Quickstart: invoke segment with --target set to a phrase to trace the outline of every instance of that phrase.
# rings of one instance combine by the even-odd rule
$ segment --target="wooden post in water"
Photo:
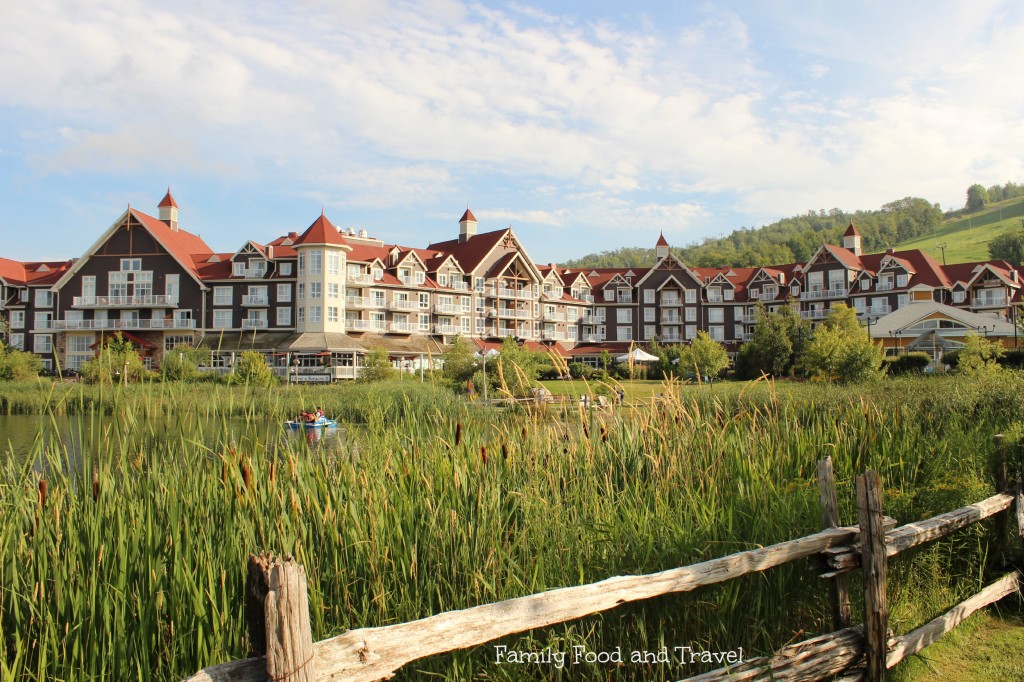
[[[818,462],[817,470],[822,518],[822,529],[836,528],[840,525],[833,464],[830,455]],[[831,605],[832,609],[834,629],[839,630],[849,627],[851,619],[851,604],[846,575],[839,575],[829,579]]]
[[[314,654],[309,615],[306,573],[290,556],[285,559],[262,553],[258,556],[250,555],[245,596],[246,616],[252,656],[265,656],[266,673],[269,680],[287,682],[314,682]]]
[[[871,469],[858,477],[857,490],[862,559],[861,564],[864,575],[865,603],[865,652],[868,682],[885,682],[887,674],[886,664],[888,641],[887,560],[882,504],[882,485],[877,473]]]

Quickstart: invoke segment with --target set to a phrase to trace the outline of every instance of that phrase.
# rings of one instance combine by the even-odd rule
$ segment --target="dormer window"
[[[440,285],[447,287],[449,283],[448,274],[438,274],[438,280]]]
[[[425,283],[425,273],[418,270],[415,274],[415,282],[421,285]]]
[[[900,274],[896,276],[897,287],[906,287],[908,283],[908,275],[904,274]]]
[[[734,289],[724,289],[723,292],[725,301],[730,301],[734,300]]]
[[[374,281],[378,281],[383,279],[383,269],[379,267],[374,267],[372,271]]]
[[[233,262],[233,275],[236,276],[241,277],[245,275],[245,262]]]

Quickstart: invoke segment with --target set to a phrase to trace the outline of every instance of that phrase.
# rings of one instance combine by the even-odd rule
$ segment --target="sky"
[[[660,232],[679,246],[815,209],[868,210],[904,196],[921,196],[945,209],[962,207],[968,185],[1024,181],[1024,3],[1017,1],[796,2],[498,2],[359,0],[187,0],[171,3],[154,0],[0,0],[0,256],[21,260],[77,258],[130,206],[151,214],[169,186],[180,207],[180,224],[222,253],[308,227],[323,211],[337,226],[363,229],[386,242],[418,247],[457,236],[461,213],[470,206],[482,232],[511,226],[535,262],[555,262],[625,246],[653,246]]]

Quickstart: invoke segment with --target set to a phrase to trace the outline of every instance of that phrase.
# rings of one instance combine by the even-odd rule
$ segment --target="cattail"
[[[275,474],[275,462],[271,460],[269,470],[269,480],[272,484],[274,482]]]
[[[241,467],[241,472],[243,480],[244,486],[248,489],[250,485],[251,473],[250,468],[247,462],[244,462]]]
[[[457,423],[455,437],[455,445],[457,446],[461,444],[463,427],[461,421]]]
[[[45,480],[41,478],[38,484],[38,506],[41,508],[45,506],[47,493],[47,484]]]
[[[607,431],[606,429],[603,425],[601,428],[601,439],[603,443],[607,443]]]
[[[92,485],[93,491],[93,498],[95,502],[98,499],[99,491],[99,482],[98,471],[94,468],[93,475]]]
[[[487,454],[485,446],[481,446],[480,451],[480,456],[483,463],[486,464],[487,462]]]
[[[502,456],[504,460],[508,460],[509,456],[509,452],[505,443],[501,443],[501,448]]]
[[[226,483],[226,465],[222,463],[221,480],[223,485]]]
[[[583,426],[583,432],[585,439],[589,439],[590,437],[589,430],[588,426],[585,423]]]

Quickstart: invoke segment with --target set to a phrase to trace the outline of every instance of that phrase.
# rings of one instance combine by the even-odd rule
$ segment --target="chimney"
[[[358,233],[358,237],[363,239],[368,238],[368,233],[366,229],[360,229]]]
[[[459,240],[460,243],[466,243],[469,239],[477,234],[477,220],[468,207],[459,222],[460,227]]]
[[[267,256],[268,260],[273,260],[274,256],[274,246],[272,245],[268,245],[266,250],[267,252]]]

